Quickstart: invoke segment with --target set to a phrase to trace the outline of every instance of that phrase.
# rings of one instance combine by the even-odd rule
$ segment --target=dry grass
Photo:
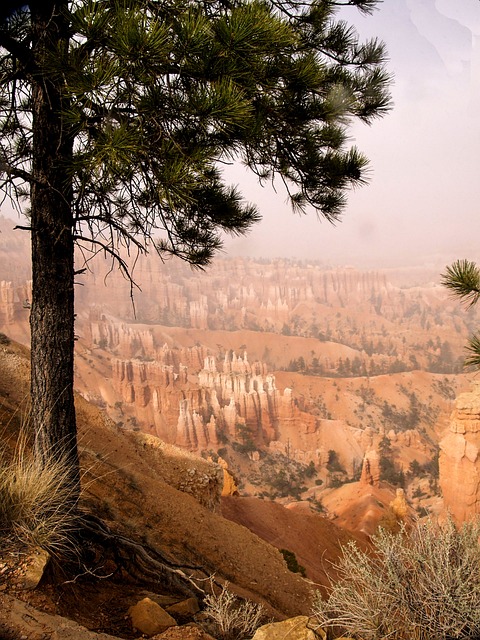
[[[74,512],[76,504],[75,495],[69,484],[69,469],[66,459],[49,457],[44,461],[39,461],[28,444],[25,428],[19,435],[13,455],[9,455],[6,450],[0,450],[0,539],[12,541],[27,545],[39,546],[54,555],[63,555],[72,548],[74,534],[77,527],[77,520]]]
[[[215,629],[215,635],[221,640],[244,640],[253,636],[256,630],[262,623],[265,617],[265,612],[263,606],[248,600],[241,600],[234,594],[228,590],[228,582],[219,594],[210,594],[205,597],[205,612],[213,622]]]
[[[342,559],[336,568],[340,579],[332,588],[329,598],[324,601],[319,593],[314,612],[322,628],[337,637],[343,633],[364,640],[446,640],[480,637],[480,521],[470,522],[457,529],[452,520],[448,519],[442,526],[433,520],[417,524],[409,536],[404,532],[393,534],[382,530],[373,538],[374,546],[373,553],[365,553],[352,544],[345,548]]]

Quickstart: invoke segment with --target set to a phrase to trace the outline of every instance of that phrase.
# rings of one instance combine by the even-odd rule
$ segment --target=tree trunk
[[[40,71],[33,85],[33,182],[31,192],[32,259],[33,287],[30,321],[31,329],[31,419],[34,431],[36,452],[44,462],[51,458],[68,460],[69,479],[77,499],[80,487],[73,388],[74,372],[74,256],[71,165],[72,155],[72,138],[62,118],[64,104],[62,76],[54,71],[52,61],[68,49],[68,22],[64,11],[67,6],[67,0],[44,0],[32,4],[32,23],[34,60]]]

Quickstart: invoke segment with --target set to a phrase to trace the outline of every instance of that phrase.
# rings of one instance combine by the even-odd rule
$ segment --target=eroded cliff
[[[451,416],[449,427],[440,443],[441,452],[440,459],[440,482],[444,500],[445,508],[449,510],[457,522],[462,522],[480,514],[480,383],[475,383],[471,391],[460,394],[456,399],[455,408]]]

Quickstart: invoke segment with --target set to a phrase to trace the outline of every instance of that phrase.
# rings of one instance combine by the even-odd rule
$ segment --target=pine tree
[[[458,260],[451,265],[446,267],[446,271],[442,276],[442,284],[446,287],[465,304],[469,308],[475,306],[480,298],[480,269],[474,262],[466,260]],[[474,334],[469,340],[467,347],[468,354],[464,364],[477,369],[480,367],[480,335]]]
[[[330,221],[339,220],[348,188],[365,183],[366,158],[355,148],[348,148],[347,127],[354,118],[368,123],[388,110],[390,103],[384,46],[376,40],[360,44],[354,30],[335,16],[342,2],[327,0],[307,2],[272,0],[32,0],[27,8],[12,1],[0,18],[0,168],[2,192],[27,215],[32,242],[33,297],[31,306],[32,418],[38,455],[68,456],[72,470],[71,485],[80,486],[73,395],[74,311],[74,279],[80,277],[86,261],[101,251],[131,278],[122,250],[171,254],[199,267],[206,265],[221,246],[222,233],[243,234],[260,218],[257,209],[243,200],[238,190],[225,183],[221,170],[222,162],[242,161],[261,181],[282,180],[295,210],[313,210]],[[369,14],[378,2],[372,0],[344,0]],[[74,264],[74,247],[79,247],[80,265]]]

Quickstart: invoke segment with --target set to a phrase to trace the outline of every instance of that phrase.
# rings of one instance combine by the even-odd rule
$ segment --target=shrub
[[[55,555],[61,555],[73,548],[73,535],[77,525],[74,510],[76,505],[75,494],[69,486],[69,467],[67,459],[48,458],[42,461],[28,448],[26,435],[22,434],[19,438],[13,456],[8,456],[5,451],[0,449],[0,538],[22,544],[38,546]]]
[[[338,582],[333,586],[327,601],[318,594],[314,611],[321,627],[339,635],[343,633],[364,640],[448,640],[480,637],[480,521],[466,523],[458,530],[450,517],[442,526],[431,519],[417,524],[408,536],[405,531],[395,534],[380,530],[373,538],[373,553],[366,553],[352,543],[343,548],[343,557],[336,567]]]
[[[204,601],[206,606],[205,611],[208,617],[212,619],[215,627],[215,634],[219,640],[243,640],[251,637],[262,623],[265,615],[263,606],[248,600],[241,600],[234,594],[228,590],[228,583],[226,583],[219,594],[210,594],[206,596]]]
[[[283,556],[287,565],[287,567],[291,572],[295,573],[299,573],[305,577],[306,575],[306,571],[305,567],[299,564],[297,559],[295,553],[289,550],[285,549],[280,549],[280,552]]]
[[[331,472],[345,472],[345,470],[341,464],[336,451],[334,450],[329,450],[328,453],[327,469]]]
[[[328,485],[329,487],[334,489],[339,488],[345,484],[346,482],[346,478],[342,476],[337,474],[334,474],[329,477]]]

